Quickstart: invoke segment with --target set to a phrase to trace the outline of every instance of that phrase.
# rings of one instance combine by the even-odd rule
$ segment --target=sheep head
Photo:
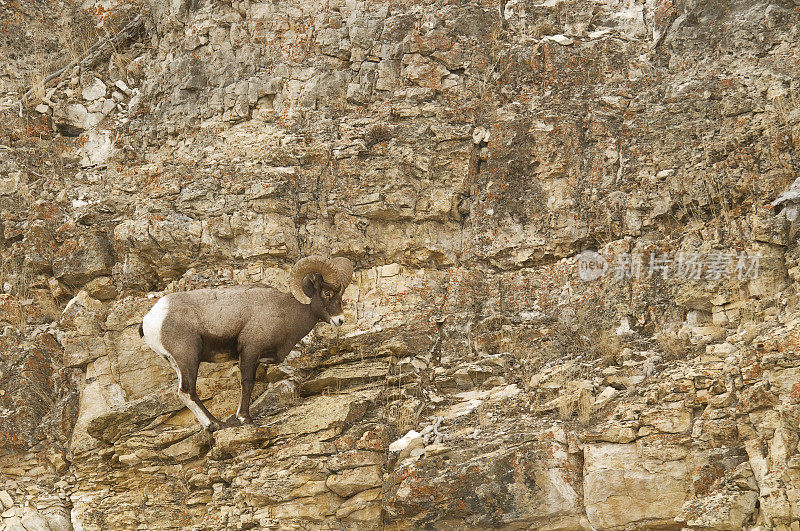
[[[339,257],[331,259],[317,255],[313,255],[301,259],[292,267],[290,284],[293,296],[303,304],[310,304],[311,298],[304,292],[303,283],[307,276],[311,274],[319,274],[323,283],[331,287],[341,295],[349,284],[353,273],[353,265],[347,258]]]

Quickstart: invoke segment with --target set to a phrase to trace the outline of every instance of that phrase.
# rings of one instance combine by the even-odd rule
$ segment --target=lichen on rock
[[[0,393],[0,527],[6,529],[227,528],[640,529],[797,529],[800,522],[800,414],[798,190],[800,13],[795,2],[521,0],[477,3],[249,1],[35,3],[0,2]],[[159,296],[173,291],[259,282],[285,290],[292,262],[312,253],[348,257],[357,267],[345,295],[345,325],[338,330],[320,323],[284,362],[259,369],[253,403],[255,424],[206,433],[179,399],[173,369],[139,339],[138,323]],[[213,414],[232,423],[239,396],[238,367],[233,362],[201,364],[197,392]]]

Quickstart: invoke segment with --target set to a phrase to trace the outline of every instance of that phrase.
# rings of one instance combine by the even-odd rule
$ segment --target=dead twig
[[[115,49],[117,45],[121,43],[130,36],[140,29],[143,23],[142,15],[137,15],[119,31],[115,34],[102,41],[97,42],[91,47],[87,51],[83,58],[75,60],[64,67],[52,73],[28,90],[15,104],[20,109],[20,116],[22,116],[22,105],[36,90],[62,75],[66,71],[71,69],[80,64],[83,69],[87,69],[91,68],[108,52],[108,48]]]

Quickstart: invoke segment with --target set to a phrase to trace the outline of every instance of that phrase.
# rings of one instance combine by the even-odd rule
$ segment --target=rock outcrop
[[[588,529],[792,530],[800,527],[800,411],[798,191],[800,10],[796,1],[529,0],[474,3],[249,1],[86,3],[82,6],[0,1],[0,110],[0,518],[5,529],[227,528]],[[175,374],[139,339],[138,324],[161,293],[203,287],[264,281],[285,290],[290,264],[309,253],[348,256],[357,266],[345,297],[345,327],[318,326],[283,363],[259,369],[253,404],[255,424],[204,433],[176,395]],[[232,362],[201,365],[197,393],[218,419],[232,416],[239,398],[238,367]]]

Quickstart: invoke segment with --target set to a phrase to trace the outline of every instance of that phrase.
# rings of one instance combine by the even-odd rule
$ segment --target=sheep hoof
[[[210,424],[206,429],[208,431],[212,433],[219,430],[224,429],[226,426],[218,421],[215,421]]]

